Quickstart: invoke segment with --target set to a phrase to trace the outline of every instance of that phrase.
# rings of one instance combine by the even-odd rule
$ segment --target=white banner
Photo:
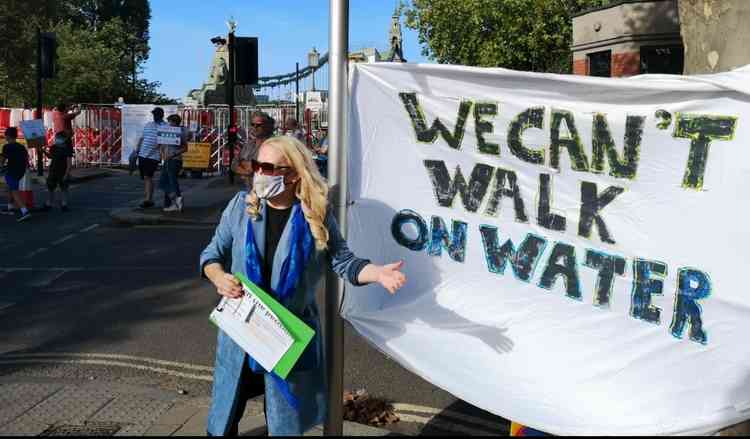
[[[157,105],[144,104],[140,105],[136,104],[127,104],[121,106],[122,122],[122,148],[121,159],[123,164],[127,164],[131,152],[137,147],[137,143],[143,132],[144,126],[149,122],[154,121],[151,112]],[[179,108],[175,105],[160,105],[159,107],[163,108],[165,112],[165,118],[172,114],[177,114]]]
[[[655,75],[626,79],[595,78],[449,66],[358,63],[352,71],[349,163],[351,199],[349,241],[354,251],[383,263],[404,259],[408,285],[392,297],[375,285],[347,293],[343,314],[361,334],[408,369],[469,403],[536,429],[559,435],[605,435],[707,433],[750,418],[750,292],[746,249],[750,248],[746,211],[750,173],[750,68],[718,75],[688,77]]]

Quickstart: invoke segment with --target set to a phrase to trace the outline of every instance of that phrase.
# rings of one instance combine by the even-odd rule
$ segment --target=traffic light
[[[54,78],[56,73],[56,57],[57,41],[54,33],[41,33],[39,36],[40,40],[39,45],[40,54],[39,56],[41,77],[47,79]]]
[[[233,145],[236,143],[238,136],[238,129],[237,125],[230,125],[228,129],[228,143]]]
[[[234,81],[235,85],[255,85],[258,81],[258,39],[255,37],[236,37],[234,44],[234,68],[235,72]]]

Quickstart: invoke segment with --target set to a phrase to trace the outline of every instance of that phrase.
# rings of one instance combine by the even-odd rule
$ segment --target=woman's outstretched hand
[[[398,262],[378,267],[379,271],[377,277],[377,282],[380,284],[392,294],[393,294],[405,284],[406,280],[406,276],[400,271],[404,264],[403,260]]]
[[[400,271],[404,264],[403,260],[398,262],[381,266],[373,264],[369,264],[364,267],[359,274],[357,279],[360,284],[378,283],[393,294],[405,284],[406,278],[404,274]]]

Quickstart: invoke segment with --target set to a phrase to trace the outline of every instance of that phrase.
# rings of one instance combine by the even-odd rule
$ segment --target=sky
[[[329,13],[329,0],[183,0],[151,0],[152,17],[150,27],[150,58],[145,65],[143,76],[150,81],[162,82],[160,92],[172,98],[182,98],[192,89],[199,88],[207,80],[215,48],[209,39],[219,35],[226,37],[228,30],[226,23],[231,16],[237,23],[236,36],[259,37],[259,65],[260,77],[293,72],[297,61],[303,69],[307,64],[307,54],[314,46],[321,55],[328,52]],[[350,51],[366,47],[375,47],[381,50],[387,49],[391,17],[397,0],[350,0]],[[421,53],[417,33],[405,27],[402,19],[402,29],[404,41],[404,55],[409,62],[430,62]]]

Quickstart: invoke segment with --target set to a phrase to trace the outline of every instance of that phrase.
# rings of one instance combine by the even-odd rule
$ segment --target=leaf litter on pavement
[[[343,416],[345,420],[380,427],[398,422],[400,418],[395,413],[395,409],[391,403],[384,399],[380,398],[371,397],[365,389],[361,389],[354,391],[348,390],[343,393]]]

